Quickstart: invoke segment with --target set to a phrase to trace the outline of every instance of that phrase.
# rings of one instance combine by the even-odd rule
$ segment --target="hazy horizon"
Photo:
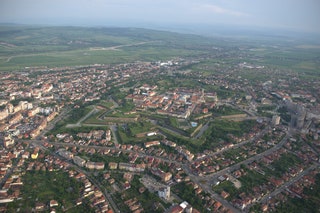
[[[0,22],[5,23],[15,23],[20,24],[66,26],[91,26],[124,27],[143,27],[157,29],[162,29],[180,27],[178,30],[197,31],[202,31],[208,26],[224,28],[254,29],[258,29],[266,31],[273,29],[274,30],[293,31],[303,33],[320,33],[320,1],[314,0],[282,0],[281,2],[274,0],[262,0],[258,2],[253,0],[244,0],[240,1],[234,0],[217,0],[213,1],[205,0],[194,1],[190,0],[164,0],[153,2],[146,0],[138,0],[134,1],[124,0],[70,0],[66,1],[58,0],[54,1],[42,0],[2,0],[0,3]]]

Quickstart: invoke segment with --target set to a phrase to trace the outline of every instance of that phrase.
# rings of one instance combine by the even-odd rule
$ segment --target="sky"
[[[300,32],[316,32],[320,33],[320,0],[0,0],[0,23],[7,23],[54,25],[101,26],[126,26],[130,27],[141,26],[174,26],[178,25],[185,26],[208,25],[253,27],[292,30]]]

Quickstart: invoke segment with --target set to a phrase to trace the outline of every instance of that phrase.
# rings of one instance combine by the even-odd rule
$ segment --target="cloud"
[[[210,4],[203,4],[205,5],[200,5],[200,8],[203,10],[217,14],[230,15],[230,16],[247,17],[251,15],[249,14],[237,11],[226,9],[216,5]]]

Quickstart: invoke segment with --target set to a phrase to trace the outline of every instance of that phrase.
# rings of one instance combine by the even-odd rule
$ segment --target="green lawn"
[[[102,101],[97,105],[100,105],[107,108],[112,108],[114,106],[113,102],[107,101]]]
[[[146,122],[142,121],[140,122],[132,123],[128,124],[129,131],[130,131],[132,135],[137,135],[135,134],[143,133],[151,131],[153,131],[155,127],[151,122]]]
[[[246,120],[241,122],[237,122],[222,120],[217,120],[217,119],[212,122],[211,123],[209,128],[208,129],[201,138],[201,139],[206,142],[202,145],[210,149],[217,147],[222,142],[233,142],[233,141],[229,135],[233,135],[239,137],[243,136],[245,133],[249,133],[254,126],[256,125],[256,121],[252,120]]]
[[[144,61],[152,61],[165,60],[180,56],[183,57],[200,55],[209,52],[201,46],[215,41],[215,40],[193,35],[185,35],[169,32],[129,28],[94,28],[72,27],[53,27],[11,26],[0,26],[0,41],[7,43],[0,46],[0,70],[6,70],[23,69],[24,67],[43,66],[53,67],[58,66],[66,66],[96,64],[108,64],[132,62],[139,60]],[[113,50],[107,47],[118,47]]]
[[[75,205],[77,199],[81,197],[81,192],[83,189],[83,184],[75,179],[69,177],[67,173],[62,171],[50,172],[49,171],[43,172],[38,172],[32,171],[26,173],[22,178],[23,183],[24,183],[21,190],[22,198],[21,200],[17,200],[13,202],[8,204],[8,212],[15,212],[19,207],[21,212],[28,212],[35,207],[35,203],[39,202],[43,203],[47,205],[52,199],[57,201],[59,204],[59,206],[55,208],[59,211],[63,210],[62,209],[62,205],[66,208],[73,208]],[[86,205],[86,210],[89,212],[93,211]]]
[[[232,198],[236,197],[238,193],[238,191],[235,187],[233,183],[229,181],[225,181],[216,186],[213,186],[213,190],[220,194],[223,190],[224,191],[230,194],[230,197],[227,199],[230,200]]]
[[[281,203],[278,207],[275,212],[279,213],[290,212],[319,212],[320,208],[320,198],[319,200],[320,194],[320,176],[319,172],[316,176],[316,182],[313,186],[309,188],[305,188],[303,192],[307,198],[308,199],[301,199],[296,197],[292,198],[291,197],[285,202],[281,202]]]
[[[235,199],[237,196],[243,192],[250,194],[252,193],[252,189],[256,186],[258,186],[264,184],[268,182],[267,177],[260,174],[255,171],[249,170],[250,169],[245,169],[247,174],[243,176],[238,179],[241,183],[241,188],[237,189],[232,182],[228,181],[225,181],[216,186],[213,187],[213,190],[219,193],[221,193],[223,190],[229,193],[230,195],[231,196],[227,199],[230,200]]]
[[[162,139],[162,136],[158,135],[153,136],[149,137],[143,136],[145,137],[137,137],[137,134],[144,133],[152,132],[157,130],[156,126],[149,122],[141,121],[140,122],[136,122],[128,123],[125,127],[123,126],[118,128],[118,133],[123,143],[142,143],[155,140],[159,140]]]

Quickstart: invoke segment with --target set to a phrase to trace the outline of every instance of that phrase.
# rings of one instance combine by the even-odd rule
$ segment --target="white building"
[[[163,199],[168,200],[170,197],[170,186],[166,186],[168,187],[160,188],[158,192],[158,196],[161,198],[165,198]]]
[[[280,116],[276,115],[275,114],[272,118],[272,125],[274,125],[275,126],[280,124]]]
[[[70,152],[64,149],[59,149],[58,152],[59,155],[63,157],[68,159],[72,159],[74,157],[73,153]]]
[[[83,159],[78,156],[74,156],[73,158],[73,162],[77,165],[83,167],[85,166],[86,160]]]

